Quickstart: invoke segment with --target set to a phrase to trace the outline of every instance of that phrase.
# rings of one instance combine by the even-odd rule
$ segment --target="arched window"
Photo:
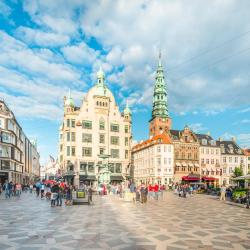
[[[97,107],[99,104],[98,100],[96,103]]]

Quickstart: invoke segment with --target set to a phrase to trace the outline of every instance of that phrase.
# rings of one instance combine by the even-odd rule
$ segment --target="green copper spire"
[[[100,67],[100,68],[98,72],[97,73],[97,81],[98,79],[97,86],[97,92],[96,94],[101,96],[105,96],[106,94],[105,78],[105,74],[104,73],[101,66]]]
[[[124,110],[124,114],[127,115],[131,115],[132,112],[131,111],[129,107],[128,100],[126,102],[126,106]]]
[[[74,102],[71,96],[71,91],[69,88],[68,96],[65,103],[66,106],[74,107]]]
[[[161,60],[161,51],[159,54],[159,60],[157,69],[156,74],[156,78],[154,90],[153,100],[153,104],[152,119],[154,119],[156,117],[165,118],[169,117],[168,111],[167,100],[167,90],[165,81],[163,68]]]

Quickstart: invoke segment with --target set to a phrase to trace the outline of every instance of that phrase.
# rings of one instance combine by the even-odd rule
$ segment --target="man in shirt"
[[[224,200],[225,202],[226,198],[225,196],[226,192],[226,188],[223,184],[220,191],[221,192],[220,196],[220,200]]]

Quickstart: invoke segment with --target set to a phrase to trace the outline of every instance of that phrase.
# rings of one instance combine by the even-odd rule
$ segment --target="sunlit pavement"
[[[50,207],[50,203],[45,200],[41,200],[30,194],[22,194],[21,199],[4,200],[3,194],[0,199],[0,249],[73,249],[181,249],[250,249],[250,211],[244,208],[218,201],[215,197],[200,195],[185,199],[177,197],[171,193],[165,193],[164,200],[150,201],[146,204],[124,202],[116,196],[94,197],[94,205],[85,205],[65,207]]]

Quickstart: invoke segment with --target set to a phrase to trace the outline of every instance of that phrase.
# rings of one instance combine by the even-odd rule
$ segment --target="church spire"
[[[153,101],[152,119],[154,119],[156,117],[165,118],[169,117],[168,111],[167,98],[167,89],[165,81],[164,72],[161,60],[161,50],[159,53],[159,58],[158,65],[156,73],[156,79],[154,88]]]

